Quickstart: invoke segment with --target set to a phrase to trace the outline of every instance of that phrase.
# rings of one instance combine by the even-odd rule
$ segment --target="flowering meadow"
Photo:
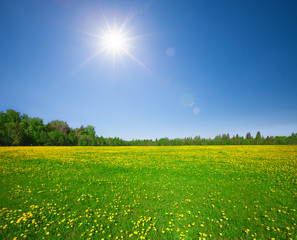
[[[213,239],[297,239],[297,146],[181,146],[177,147],[0,147],[0,239]]]

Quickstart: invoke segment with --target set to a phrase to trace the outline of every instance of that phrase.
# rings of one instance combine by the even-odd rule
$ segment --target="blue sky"
[[[264,136],[287,135],[297,131],[297,1],[176,1],[172,0],[152,1],[73,0],[25,1],[2,0],[0,4],[0,27],[1,31],[0,46],[0,111],[13,109],[33,117],[40,117],[46,123],[52,120],[65,120],[72,128],[89,125],[95,126],[97,135],[107,137],[118,137],[128,140],[133,139],[191,137],[199,135],[203,137],[213,137],[218,134],[225,133],[245,135],[249,130],[254,136],[259,129]],[[107,30],[107,25],[120,27],[124,22],[127,33],[130,56],[124,52],[117,53],[114,59],[110,50],[96,55],[104,46],[100,38]]]

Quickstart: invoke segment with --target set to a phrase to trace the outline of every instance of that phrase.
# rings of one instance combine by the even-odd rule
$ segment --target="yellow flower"
[[[20,223],[23,218],[24,217],[20,217],[16,222],[17,224]]]

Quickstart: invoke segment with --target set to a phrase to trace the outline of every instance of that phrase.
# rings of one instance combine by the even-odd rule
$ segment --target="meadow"
[[[0,147],[0,239],[213,239],[297,239],[297,146],[181,146],[177,147]]]

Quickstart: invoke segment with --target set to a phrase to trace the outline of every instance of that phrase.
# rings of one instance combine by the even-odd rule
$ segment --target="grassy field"
[[[297,146],[191,146],[187,147],[0,147],[0,239],[173,239],[297,239]]]

